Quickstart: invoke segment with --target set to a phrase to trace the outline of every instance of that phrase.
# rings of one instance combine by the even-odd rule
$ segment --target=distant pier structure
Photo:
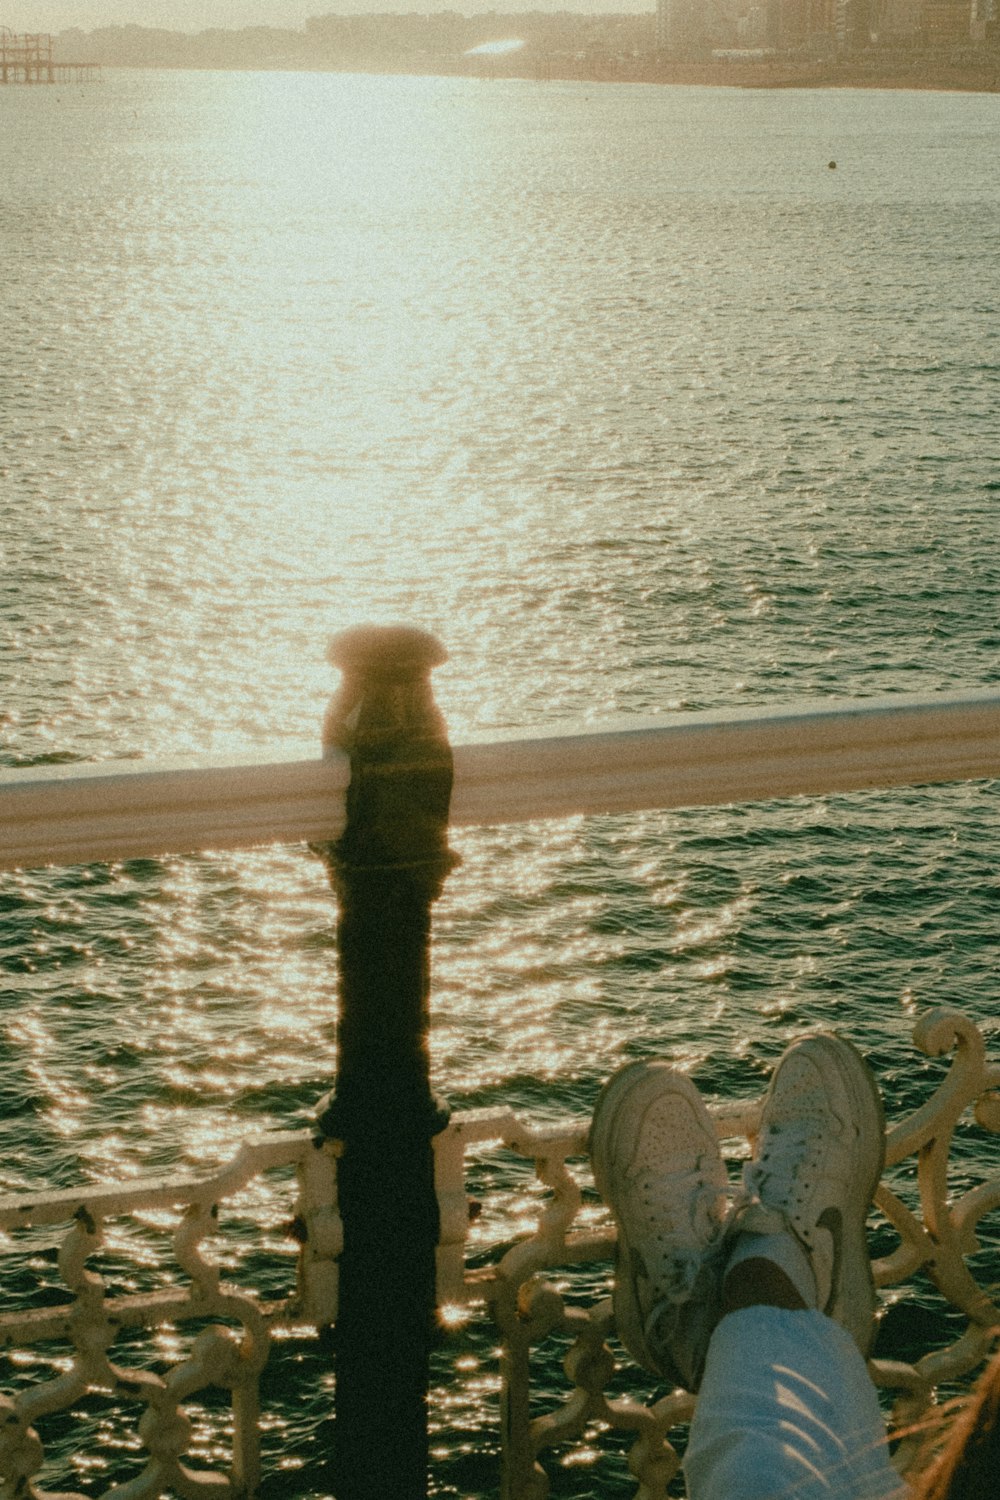
[[[51,34],[16,33],[5,27],[0,27],[0,85],[19,83],[26,84],[53,84],[59,82],[87,82],[101,79],[100,63],[56,61],[53,56],[54,40]]]

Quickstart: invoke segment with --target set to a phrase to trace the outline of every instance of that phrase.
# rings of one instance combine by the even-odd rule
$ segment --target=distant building
[[[690,0],[657,0],[656,43],[658,50],[672,56],[685,56],[697,51],[700,45],[702,29],[701,18],[701,5]]]
[[[744,48],[762,48],[768,51],[784,51],[820,57],[830,52],[835,45],[837,6],[839,0],[739,0],[739,9],[731,15],[726,46]]]
[[[768,11],[766,4],[753,4],[736,20],[736,42],[739,47],[752,50],[759,50],[767,47],[769,34]]]
[[[656,33],[656,50],[676,58],[707,57],[713,49],[732,46],[738,42],[738,0],[657,0]],[[765,6],[770,0],[761,0]]]
[[[972,0],[970,23],[970,33],[973,40],[977,42],[984,42],[996,33],[998,16],[996,0]]]
[[[968,44],[972,36],[973,9],[970,0],[924,0],[922,11],[922,27],[925,43],[934,48],[946,48]]]
[[[922,0],[882,0],[877,21],[877,35],[880,43],[892,46],[911,46],[919,41],[922,21]]]
[[[656,47],[661,54],[678,59],[706,57],[713,52],[751,49],[819,57],[835,51],[844,57],[876,47],[920,47],[943,51],[985,41],[998,30],[999,0],[657,0]]]
[[[863,50],[870,45],[872,37],[872,15],[873,7],[870,0],[837,0],[835,29],[838,52],[849,54]]]
[[[768,0],[769,19],[768,40],[773,47],[783,50],[822,52],[831,48],[836,31],[837,0]]]

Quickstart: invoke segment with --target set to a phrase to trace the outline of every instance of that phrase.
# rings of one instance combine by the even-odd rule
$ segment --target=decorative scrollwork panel
[[[272,1326],[285,1322],[333,1320],[336,1251],[335,1151],[300,1132],[248,1143],[233,1161],[213,1176],[199,1180],[177,1179],[31,1197],[0,1202],[0,1218],[9,1258],[16,1263],[21,1249],[35,1265],[50,1265],[52,1248],[64,1298],[58,1305],[0,1313],[0,1350],[41,1346],[55,1375],[0,1398],[0,1477],[10,1493],[31,1500],[71,1500],[43,1488],[46,1420],[69,1413],[84,1397],[103,1399],[116,1413],[134,1412],[135,1431],[144,1456],[134,1477],[106,1492],[116,1500],[153,1500],[168,1492],[190,1500],[245,1500],[256,1492],[260,1477],[259,1377],[268,1357]],[[235,1205],[262,1173],[295,1171],[288,1227],[297,1266],[284,1295],[265,1301],[254,1288],[231,1285],[222,1275],[227,1233],[220,1208]],[[157,1234],[168,1239],[170,1256],[179,1273],[173,1286],[126,1294],[111,1290],[102,1264],[113,1236],[115,1256]],[[220,1425],[231,1433],[229,1458],[224,1470],[191,1463],[198,1436],[187,1409],[194,1398],[210,1391],[223,1392],[230,1416]],[[123,1221],[143,1238],[120,1231]]]
[[[535,1229],[489,1268],[465,1277],[464,1295],[485,1297],[502,1335],[504,1500],[543,1500],[550,1486],[539,1460],[547,1449],[578,1441],[594,1425],[636,1435],[628,1457],[638,1500],[662,1500],[680,1462],[667,1434],[692,1415],[696,1398],[679,1390],[644,1405],[608,1394],[620,1366],[612,1352],[613,1316],[609,1298],[589,1308],[570,1307],[551,1274],[554,1269],[612,1258],[615,1234],[609,1219],[595,1219],[585,1202],[586,1121],[534,1130],[509,1114],[465,1120],[466,1148],[490,1138],[534,1161],[537,1180],[551,1191]],[[918,1110],[888,1129],[886,1173],[875,1203],[898,1242],[873,1264],[877,1285],[902,1297],[904,1286],[920,1273],[927,1274],[947,1304],[962,1315],[962,1331],[942,1347],[930,1349],[914,1362],[873,1358],[869,1368],[876,1383],[896,1392],[891,1425],[905,1429],[926,1412],[939,1385],[959,1382],[976,1369],[994,1346],[1000,1313],[994,1289],[980,1284],[967,1260],[978,1248],[976,1230],[986,1215],[1000,1206],[1000,1178],[992,1178],[953,1194],[950,1189],[953,1138],[959,1122],[971,1116],[982,1130],[1000,1131],[1000,1065],[987,1060],[984,1038],[976,1026],[957,1011],[941,1009],[923,1014],[914,1030],[914,1044],[928,1058],[954,1054],[945,1076]],[[570,1388],[563,1402],[542,1416],[531,1416],[532,1355],[548,1340],[558,1337],[571,1341],[564,1365]],[[717,1133],[736,1156],[745,1156],[759,1127],[760,1101],[714,1108]],[[894,1169],[914,1158],[916,1201],[908,1206],[893,1186]],[[914,1439],[900,1443],[896,1461],[904,1471],[919,1444]]]
[[[135,1474],[106,1493],[118,1500],[155,1500],[162,1495],[250,1500],[260,1474],[259,1379],[276,1325],[321,1329],[335,1322],[341,1230],[336,1193],[337,1145],[297,1131],[248,1143],[232,1162],[212,1175],[37,1195],[0,1202],[0,1248],[15,1271],[12,1284],[26,1309],[0,1312],[0,1349],[18,1360],[9,1392],[0,1397],[0,1475],[9,1493],[28,1500],[55,1500],[45,1487],[47,1431],[85,1400],[105,1400],[134,1421]],[[663,1500],[680,1462],[670,1436],[691,1417],[695,1398],[684,1391],[643,1393],[642,1376],[616,1353],[610,1283],[616,1231],[592,1186],[586,1156],[587,1120],[533,1126],[507,1109],[458,1113],[435,1142],[442,1235],[438,1253],[439,1298],[443,1303],[486,1304],[500,1332],[503,1500],[542,1500],[549,1488],[543,1460],[554,1452],[588,1454],[602,1431],[614,1434],[640,1500]],[[951,1317],[948,1337],[910,1361],[874,1359],[872,1378],[896,1393],[893,1422],[906,1426],[928,1409],[938,1385],[965,1379],[990,1351],[1000,1314],[992,1286],[982,1284],[976,1255],[985,1219],[1000,1207],[1000,1176],[971,1181],[967,1169],[954,1190],[957,1131],[1000,1131],[1000,1065],[989,1061],[980,1031],[958,1012],[938,1010],[919,1019],[915,1045],[928,1058],[951,1058],[943,1077],[919,1108],[887,1131],[887,1171],[876,1198],[882,1252],[873,1267],[886,1298],[904,1300],[914,1277],[929,1276]],[[257,1286],[233,1285],[227,1238],[234,1218],[252,1228],[261,1178],[271,1172],[288,1177],[287,1284],[265,1297]],[[715,1108],[716,1131],[733,1163],[746,1156],[759,1125],[760,1100]],[[190,1411],[207,1390],[225,1405],[226,1461],[201,1451]],[[539,1404],[532,1383],[542,1350],[559,1349],[566,1383],[564,1393]],[[136,1287],[142,1276],[121,1276],[120,1264],[162,1263],[164,1239],[176,1272],[173,1284]],[[469,1188],[500,1151],[502,1188],[485,1191],[478,1215]],[[514,1179],[526,1183],[518,1212],[532,1227],[510,1242]],[[898,1452],[902,1466],[912,1455],[905,1442]]]

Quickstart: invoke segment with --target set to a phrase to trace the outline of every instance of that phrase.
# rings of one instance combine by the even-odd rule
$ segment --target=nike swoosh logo
[[[833,1262],[831,1276],[831,1286],[827,1303],[823,1310],[825,1314],[830,1315],[839,1284],[842,1258],[842,1213],[838,1207],[831,1205],[817,1218],[817,1227],[825,1229],[830,1233],[833,1243]]]

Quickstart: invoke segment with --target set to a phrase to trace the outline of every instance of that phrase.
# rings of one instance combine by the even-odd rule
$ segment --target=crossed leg
[[[909,1491],[889,1462],[885,1429],[864,1361],[873,1325],[874,1296],[864,1223],[884,1158],[884,1122],[875,1082],[857,1050],[836,1036],[819,1034],[792,1045],[778,1064],[769,1089],[753,1160],[745,1170],[742,1190],[732,1206],[712,1121],[691,1081],[662,1062],[634,1062],[608,1082],[598,1102],[590,1139],[595,1178],[619,1225],[615,1304],[619,1336],[641,1365],[701,1393],[684,1462],[689,1500],[901,1500]]]

